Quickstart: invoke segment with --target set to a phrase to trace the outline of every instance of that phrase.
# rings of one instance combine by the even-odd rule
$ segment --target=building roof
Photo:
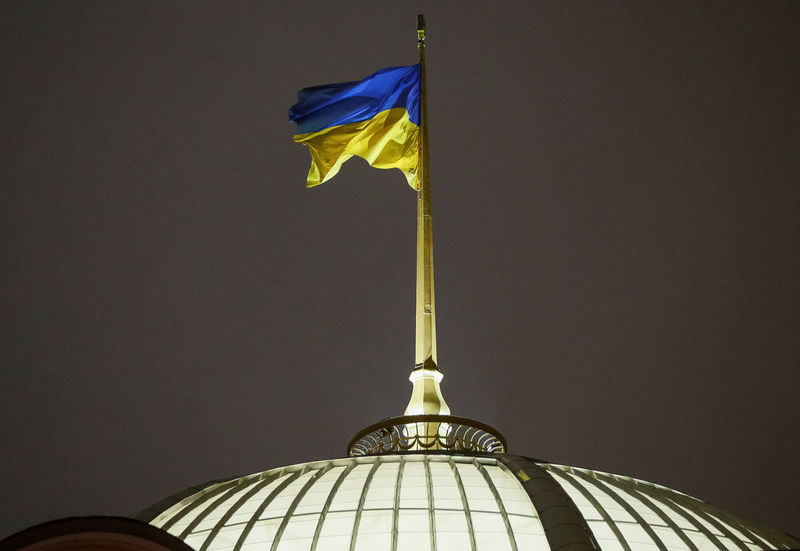
[[[750,551],[799,548],[798,540],[669,488],[624,476],[541,462],[518,456],[498,454],[472,455],[414,453],[398,455],[368,456],[298,464],[207,485],[159,513],[150,523],[176,536],[197,550],[268,549],[272,551],[445,550],[499,551],[547,550],[658,551]]]

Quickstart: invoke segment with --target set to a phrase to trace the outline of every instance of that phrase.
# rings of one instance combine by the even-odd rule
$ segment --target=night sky
[[[132,514],[193,484],[342,454],[353,433],[382,418],[402,414],[412,389],[406,378],[414,362],[415,195],[397,170],[375,170],[354,157],[331,182],[307,191],[308,151],[293,142],[287,111],[301,87],[363,78],[381,67],[416,63],[416,13],[424,10],[428,28],[428,102],[434,223],[438,343],[443,392],[454,414],[479,419],[503,431],[513,454],[644,478],[680,490],[795,535],[800,533],[800,401],[800,2],[550,2],[546,3],[368,2],[342,7],[339,2],[6,2],[0,3],[0,185],[0,529],[0,538],[45,520],[72,515]]]

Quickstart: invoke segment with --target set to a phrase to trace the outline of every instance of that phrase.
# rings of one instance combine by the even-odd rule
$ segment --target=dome
[[[344,551],[381,550],[454,551],[600,550],[607,551],[747,551],[800,548],[798,540],[669,488],[629,477],[549,463],[507,454],[408,453],[404,454],[355,457],[305,463],[211,483],[168,500],[139,516],[198,550]]]

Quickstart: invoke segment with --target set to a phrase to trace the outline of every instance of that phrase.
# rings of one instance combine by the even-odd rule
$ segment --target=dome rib
[[[429,527],[430,525],[429,536],[431,551],[437,551],[436,536],[436,526],[434,510],[435,505],[432,491],[427,492],[428,513]],[[425,456],[423,458],[423,464],[427,488],[433,488],[429,457]]]
[[[634,481],[636,490],[667,507],[672,511],[694,527],[697,531],[703,534],[710,540],[720,549],[726,548],[713,532],[709,530],[701,523],[690,514],[674,502],[661,495],[653,485],[639,481]]]
[[[503,455],[498,458],[518,480],[528,495],[541,520],[545,535],[552,550],[566,549],[568,547],[572,551],[596,551],[599,546],[574,502],[563,488],[553,479],[551,474],[531,460],[519,456]]]
[[[334,483],[328,495],[321,511],[320,516],[317,522],[311,545],[310,551],[316,551],[324,522],[332,503],[339,488],[345,479],[356,466],[357,462],[350,462],[341,472]]]
[[[180,512],[166,522],[161,528],[167,531],[180,520],[210,499],[223,492],[229,487],[237,485],[240,479],[232,479],[217,485],[207,487],[200,493],[199,497],[195,498],[187,507],[181,509]]]
[[[270,476],[263,475],[252,477],[252,483],[258,482],[228,509],[225,512],[209,533],[202,545],[199,551],[207,551],[211,543],[230,518],[234,515],[239,508],[262,489],[274,481],[279,475],[279,473],[275,473]]]
[[[452,456],[450,456],[448,462],[452,473],[456,482],[460,496],[465,517],[470,544],[471,551],[476,551],[477,545],[475,540],[474,531],[471,514],[464,487],[463,481]]]
[[[570,474],[574,474],[590,484],[598,490],[613,500],[631,516],[653,541],[660,551],[668,551],[667,547],[659,536],[655,532],[648,522],[625,500],[616,493],[598,482],[597,479],[579,469],[573,469]]]
[[[314,483],[332,468],[332,464],[328,463],[314,473],[308,480],[294,498],[285,515],[280,525],[270,548],[270,551],[276,551],[285,530],[300,502]]]
[[[280,483],[276,488],[271,491],[269,495],[256,509],[244,528],[233,549],[238,551],[246,540],[260,516],[264,511],[281,492],[305,472],[307,467],[301,469],[293,472],[287,476],[285,480]]]
[[[616,537],[619,544],[625,551],[632,551],[629,545],[620,530],[615,521],[593,495],[587,489],[561,470],[546,464],[543,468],[550,474],[552,473],[561,478],[568,484],[575,489],[594,507],[596,511],[606,523]],[[587,529],[594,535],[592,536],[596,541],[597,537],[593,533],[587,523]],[[562,488],[564,484],[557,482]],[[602,548],[598,540],[598,547]],[[584,520],[585,523],[585,517],[581,515]],[[719,549],[724,549],[721,545]]]
[[[624,492],[633,499],[635,499],[642,503],[661,519],[664,524],[672,530],[691,551],[700,551],[693,541],[681,530],[674,521],[659,508],[653,504],[651,500],[643,494],[636,491],[635,489],[629,488],[619,482],[615,477],[600,473],[594,473],[596,478]]]
[[[504,523],[508,536],[512,551],[518,551],[516,540],[510,522],[509,518],[502,500],[495,485],[488,472],[478,460],[474,458],[473,463],[485,480],[496,502]]]

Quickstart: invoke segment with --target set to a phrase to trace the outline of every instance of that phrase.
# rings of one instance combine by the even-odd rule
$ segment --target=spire
[[[423,14],[419,14],[417,34],[421,76],[420,88],[421,108],[421,125],[419,154],[421,169],[421,178],[417,198],[417,237],[416,318],[415,366],[409,378],[413,386],[411,399],[405,411],[406,415],[436,414],[447,415],[450,411],[441,393],[440,385],[443,375],[439,370],[437,364],[433,263],[433,248],[427,124],[425,48],[425,26]]]

